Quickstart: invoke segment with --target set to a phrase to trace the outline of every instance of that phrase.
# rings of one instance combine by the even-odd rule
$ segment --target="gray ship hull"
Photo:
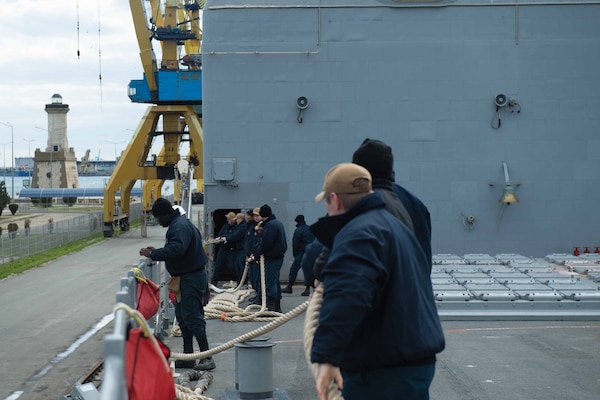
[[[420,197],[432,212],[433,253],[516,253],[537,257],[600,245],[598,205],[600,201],[600,98],[600,3],[567,1],[543,2],[443,1],[435,2],[357,1],[341,6],[336,0],[279,5],[266,1],[231,1],[224,5],[208,1],[204,13],[203,62],[203,105],[205,197],[209,235],[222,220],[223,209],[250,209],[268,202],[291,236],[296,214],[303,213],[310,224],[325,213],[323,205],[314,203],[314,195],[321,190],[323,176],[332,165],[350,160],[354,150],[366,137],[381,139],[394,147],[396,181]],[[511,204],[499,203],[505,184],[511,183],[520,202]],[[309,105],[301,111],[296,103],[303,96]]]

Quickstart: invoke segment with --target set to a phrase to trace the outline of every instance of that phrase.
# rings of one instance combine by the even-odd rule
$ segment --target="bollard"
[[[239,390],[239,381],[238,354],[238,348],[236,345],[235,350],[235,390]],[[243,343],[262,342],[266,342],[270,340],[270,337],[261,336],[249,340],[245,342],[241,342]]]
[[[235,344],[237,352],[237,360],[236,364],[238,372],[239,399],[268,399],[273,397],[273,376],[272,347],[276,344],[266,341],[254,341]]]

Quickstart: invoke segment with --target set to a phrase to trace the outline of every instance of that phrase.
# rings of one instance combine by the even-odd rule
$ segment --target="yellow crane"
[[[144,213],[149,212],[154,199],[160,197],[164,180],[174,180],[175,201],[180,202],[181,181],[176,167],[181,160],[187,161],[199,188],[203,185],[202,155],[203,151],[201,109],[202,97],[200,45],[201,41],[200,14],[205,1],[187,0],[130,0],[129,2],[144,72],[143,79],[130,81],[128,94],[132,102],[151,104],[147,109],[117,164],[104,190],[104,237],[111,237],[117,224],[123,232],[129,229],[129,207],[131,190],[137,180],[144,180],[142,206]],[[161,139],[163,143],[159,154],[154,158],[150,153],[154,142]],[[153,41],[160,42],[162,58],[158,63],[153,47]],[[183,158],[180,153],[183,143],[189,143],[189,151]],[[120,189],[120,207],[115,207],[115,196]]]

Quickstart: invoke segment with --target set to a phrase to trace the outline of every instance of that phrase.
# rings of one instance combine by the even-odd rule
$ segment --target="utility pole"
[[[11,142],[6,142],[8,143],[2,143],[3,149],[3,168],[4,182],[6,182],[6,165],[5,161],[6,155],[6,148],[5,146]]]
[[[31,158],[30,146],[31,142],[35,141],[35,139],[26,139],[24,138],[23,140],[28,142],[28,155],[29,161],[32,161]],[[32,163],[31,167],[30,165],[28,176],[31,178],[32,173],[33,163]]]
[[[11,157],[12,161],[11,164],[12,174],[11,201],[14,201],[14,173],[15,175],[14,166],[14,128],[9,122],[3,123],[5,122],[0,122],[0,124],[7,126],[11,128]]]
[[[124,141],[115,141],[105,140],[105,142],[109,143],[114,144],[115,148],[114,153],[115,151],[115,164],[117,161],[117,145],[126,142]]]
[[[115,166],[117,162],[117,145],[123,143],[125,143],[125,140],[117,141],[119,142],[114,142],[111,140],[105,140],[106,143],[110,143],[115,145]]]

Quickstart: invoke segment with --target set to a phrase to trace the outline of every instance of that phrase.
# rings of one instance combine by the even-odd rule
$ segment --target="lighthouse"
[[[75,154],[74,149],[68,146],[67,127],[67,114],[69,110],[68,104],[63,104],[63,100],[61,94],[54,94],[51,99],[51,103],[45,105],[45,110],[48,115],[48,133],[47,146],[45,150],[36,149],[34,157],[34,173],[32,179],[32,188],[75,188],[79,187],[77,164],[77,160]]]

